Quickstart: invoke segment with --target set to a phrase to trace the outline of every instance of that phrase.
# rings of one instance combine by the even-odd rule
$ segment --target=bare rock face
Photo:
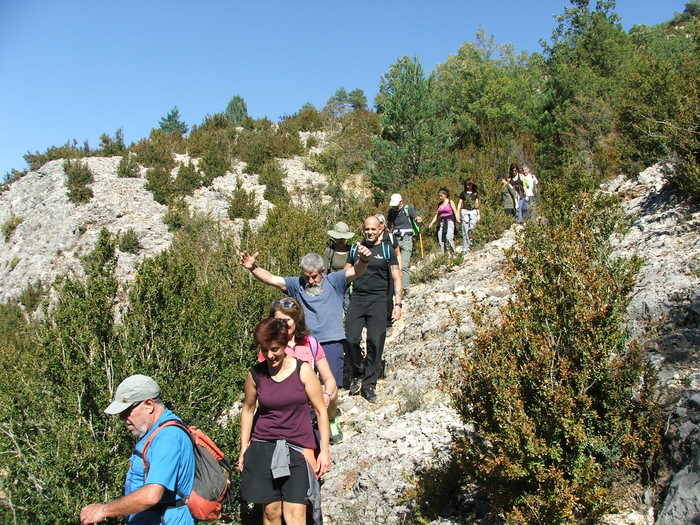
[[[94,173],[94,182],[89,185],[95,195],[88,203],[73,204],[67,198],[63,160],[51,161],[35,172],[29,173],[11,185],[10,189],[0,195],[0,225],[14,216],[23,219],[7,242],[0,237],[0,302],[17,296],[29,284],[38,281],[50,285],[59,274],[82,274],[79,258],[93,249],[100,230],[104,228],[115,234],[133,228],[143,248],[138,255],[119,253],[116,275],[123,280],[133,277],[135,267],[142,258],[158,253],[170,245],[172,237],[161,220],[167,208],[154,201],[151,193],[144,189],[145,180],[138,178],[117,178],[116,170],[121,157],[83,159]]]

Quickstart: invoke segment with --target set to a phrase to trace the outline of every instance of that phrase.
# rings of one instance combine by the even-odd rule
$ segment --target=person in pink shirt
[[[281,319],[287,323],[289,340],[285,349],[286,354],[301,361],[309,363],[320,379],[323,389],[322,394],[324,402],[327,408],[329,420],[331,424],[331,443],[336,444],[342,442],[342,434],[339,424],[334,420],[337,413],[337,400],[338,388],[323,348],[317,340],[312,336],[306,328],[303,309],[295,298],[285,297],[273,302],[270,309],[270,317]],[[265,360],[264,356],[259,352],[257,361],[261,362]]]
[[[454,203],[450,198],[450,194],[448,188],[440,188],[438,194],[440,201],[437,208],[435,216],[428,226],[430,229],[439,219],[438,238],[441,250],[444,253],[449,246],[453,254],[456,252],[454,242],[455,221],[462,222],[457,213],[456,207]]]

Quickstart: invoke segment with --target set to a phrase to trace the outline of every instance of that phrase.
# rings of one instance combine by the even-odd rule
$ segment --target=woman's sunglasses
[[[275,307],[279,306],[283,308],[290,309],[295,309],[297,308],[297,304],[293,301],[289,299],[281,299],[273,302],[271,306],[274,308]]]

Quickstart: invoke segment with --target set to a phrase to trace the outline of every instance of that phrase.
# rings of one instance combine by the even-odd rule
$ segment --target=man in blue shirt
[[[194,520],[185,502],[193,488],[195,471],[195,459],[192,441],[187,433],[174,425],[158,429],[161,424],[172,420],[181,421],[175,414],[164,406],[160,400],[160,388],[152,378],[144,375],[131,375],[117,387],[113,402],[104,410],[107,414],[119,416],[133,436],[138,439],[130,459],[130,467],[126,476],[123,497],[106,503],[97,503],[85,506],[80,513],[81,524],[97,523],[111,517],[126,516],[130,525],[193,525]],[[153,432],[157,432],[147,451],[148,470],[141,454],[144,445]]]

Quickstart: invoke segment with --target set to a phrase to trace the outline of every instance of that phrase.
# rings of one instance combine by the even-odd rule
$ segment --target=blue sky
[[[306,101],[321,107],[338,87],[363,89],[372,102],[381,76],[396,59],[404,55],[417,56],[428,72],[454,52],[482,26],[501,43],[511,42],[518,51],[539,52],[539,40],[549,38],[554,24],[553,16],[562,13],[568,2],[561,0],[461,0],[324,1],[139,1],[123,0],[118,2],[76,1],[0,0],[0,177],[11,168],[25,169],[22,154],[75,139],[97,146],[99,134],[123,128],[127,143],[145,136],[174,105],[188,124],[199,123],[206,114],[222,111],[234,93],[244,96],[251,116],[276,119],[299,109]],[[654,24],[667,20],[682,10],[686,0],[618,0],[617,9],[627,29],[635,24]]]

